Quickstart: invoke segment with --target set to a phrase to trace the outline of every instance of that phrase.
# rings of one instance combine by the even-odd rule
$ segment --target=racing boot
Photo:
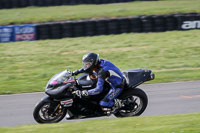
[[[66,119],[67,120],[80,119],[81,119],[81,116],[73,115],[71,111],[69,110],[67,110]]]
[[[75,119],[75,117],[72,113],[71,111],[67,110],[67,112],[66,119],[69,120]]]
[[[112,111],[110,112],[115,113],[119,110],[119,109],[125,106],[123,102],[121,101],[123,100],[118,99],[114,99],[114,106],[112,107]]]
[[[118,110],[119,109],[125,106],[123,102],[121,101],[123,100],[118,99],[114,99],[114,106],[110,108],[106,107],[103,107],[102,109],[105,115],[106,114],[107,116],[111,116],[109,115],[116,113]]]

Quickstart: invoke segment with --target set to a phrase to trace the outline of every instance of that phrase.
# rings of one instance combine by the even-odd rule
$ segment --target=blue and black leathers
[[[100,101],[100,105],[104,107],[112,107],[114,104],[113,100],[122,92],[122,87],[120,86],[122,82],[123,78],[123,76],[120,70],[112,63],[111,62],[104,59],[100,59],[96,71],[95,69],[96,73],[97,71],[98,79],[96,88],[89,90],[88,89],[88,94],[91,95],[96,95],[102,92],[104,88],[103,89],[104,83],[104,82],[108,82],[110,84],[111,88],[109,92],[104,98],[104,99]]]

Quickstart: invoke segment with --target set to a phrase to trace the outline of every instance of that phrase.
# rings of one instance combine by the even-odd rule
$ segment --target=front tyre
[[[124,102],[125,106],[118,111],[118,112],[114,114],[117,117],[123,117],[138,116],[142,114],[146,108],[148,103],[148,99],[146,93],[142,90],[138,88],[134,88],[136,89],[130,89],[124,92],[119,98],[120,99]]]
[[[33,115],[34,119],[39,123],[56,123],[60,121],[65,117],[66,113],[66,109],[61,106],[59,102],[54,102],[49,99],[47,100],[43,100],[37,104],[34,110]]]

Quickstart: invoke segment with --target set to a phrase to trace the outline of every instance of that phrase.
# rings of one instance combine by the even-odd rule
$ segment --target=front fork
[[[61,116],[62,110],[63,106],[62,108],[61,104],[58,104],[55,109],[54,106],[51,108],[52,105],[50,105],[50,109],[48,113],[52,115],[53,117],[57,112],[59,116],[60,114]]]
[[[48,111],[48,114],[52,116],[53,116],[57,113],[60,115],[62,112],[62,108],[64,108],[58,101],[54,101],[53,99],[48,96],[47,96],[43,98],[42,97],[42,101],[48,101],[50,103],[50,107]]]

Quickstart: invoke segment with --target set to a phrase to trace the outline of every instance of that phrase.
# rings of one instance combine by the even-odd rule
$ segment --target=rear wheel
[[[117,113],[113,114],[117,117],[125,117],[134,116],[138,116],[142,114],[146,108],[148,103],[148,99],[146,93],[142,90],[138,88],[134,88],[136,89],[130,89],[124,92],[124,93],[118,98],[122,100],[125,105],[124,107],[120,109]]]
[[[34,119],[39,123],[56,123],[60,121],[65,117],[66,113],[66,109],[61,106],[59,102],[57,103],[54,102],[50,100],[45,100],[47,101],[42,101],[36,105],[36,106],[33,113]]]

